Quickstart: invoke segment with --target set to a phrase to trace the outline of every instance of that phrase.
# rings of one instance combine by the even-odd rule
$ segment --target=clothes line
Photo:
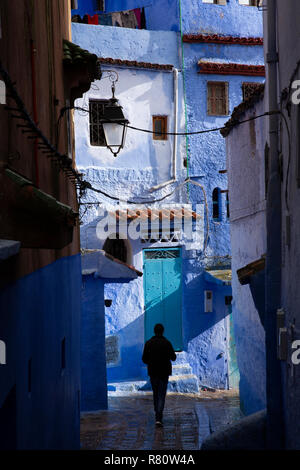
[[[96,25],[104,25],[109,26],[122,27],[134,29],[146,29],[146,24],[145,11],[144,7],[142,8],[138,8],[131,10],[120,11],[116,12],[104,13],[99,13],[92,16],[88,14],[84,15],[83,18],[79,15],[74,15],[72,18],[72,22]]]

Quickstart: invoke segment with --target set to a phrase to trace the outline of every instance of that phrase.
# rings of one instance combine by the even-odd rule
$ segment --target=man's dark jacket
[[[154,336],[145,343],[142,359],[144,363],[148,365],[148,375],[153,377],[157,377],[164,378],[172,374],[171,360],[174,361],[176,360],[176,355],[173,348],[172,344],[163,336]]]

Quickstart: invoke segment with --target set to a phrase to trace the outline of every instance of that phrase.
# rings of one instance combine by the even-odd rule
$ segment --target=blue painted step
[[[179,364],[176,360],[172,368],[172,376],[169,377],[168,390],[169,392],[182,393],[199,393],[199,383],[197,377],[192,372],[192,370],[189,364],[183,362],[184,358],[184,354],[179,357]],[[152,390],[151,385],[149,380],[135,380],[130,381],[122,381],[108,384],[108,392],[123,394],[142,392],[148,392]]]

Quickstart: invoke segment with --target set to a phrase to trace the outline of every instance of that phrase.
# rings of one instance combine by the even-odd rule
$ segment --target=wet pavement
[[[81,420],[81,448],[89,450],[199,450],[199,445],[209,432],[213,432],[241,418],[239,407],[239,399],[237,391],[202,392],[198,395],[169,393],[167,394],[163,421],[164,425],[161,429],[155,426],[152,397],[152,393],[147,393],[122,396],[109,396],[109,410],[92,413],[83,413]]]

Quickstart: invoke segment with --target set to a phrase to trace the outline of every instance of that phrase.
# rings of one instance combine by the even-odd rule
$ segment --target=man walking
[[[166,394],[167,391],[168,379],[172,372],[171,360],[175,362],[176,356],[172,344],[163,336],[164,328],[162,324],[155,324],[154,331],[155,335],[145,343],[142,359],[144,363],[148,365],[148,376],[149,374],[153,393],[153,398],[156,421],[156,426],[162,426],[162,420]]]

